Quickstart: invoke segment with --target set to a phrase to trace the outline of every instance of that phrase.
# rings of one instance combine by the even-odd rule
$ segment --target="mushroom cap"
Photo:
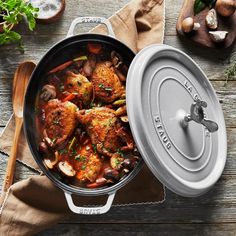
[[[184,19],[182,23],[182,29],[185,33],[189,33],[193,30],[194,26],[194,21],[192,17],[188,17]]]
[[[68,177],[72,177],[75,176],[76,172],[70,164],[66,161],[61,161],[60,163],[59,161],[58,167],[61,172],[66,176]]]
[[[233,15],[236,9],[236,1],[234,0],[217,0],[216,3],[215,7],[218,14],[220,14],[222,16],[227,17]]]
[[[57,151],[56,151],[54,156],[54,160],[50,158],[44,158],[44,162],[46,166],[50,169],[54,169],[52,168],[57,164],[58,160],[58,155],[59,155]]]

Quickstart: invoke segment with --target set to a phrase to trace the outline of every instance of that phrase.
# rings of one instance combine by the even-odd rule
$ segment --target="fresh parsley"
[[[225,69],[224,73],[225,75],[226,80],[225,82],[225,86],[226,86],[229,79],[231,79],[236,78],[236,61],[233,65]]]
[[[13,30],[14,26],[16,25],[25,18],[26,19],[28,24],[28,28],[32,31],[35,27],[36,26],[36,22],[35,18],[37,17],[38,8],[34,8],[29,2],[22,0],[0,0],[0,28],[2,28],[3,33],[0,33],[0,45],[18,42],[19,48],[22,49],[21,36],[20,34],[14,31]]]
[[[207,7],[211,7],[209,8],[213,7],[214,3],[215,5],[216,0],[195,0],[194,5],[194,12],[195,16],[197,14],[206,8]]]

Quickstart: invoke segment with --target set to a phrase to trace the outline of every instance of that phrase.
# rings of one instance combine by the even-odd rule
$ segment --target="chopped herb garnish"
[[[53,145],[57,140],[57,138],[53,138],[52,141]]]
[[[85,170],[86,166],[84,163],[81,168],[81,170]]]
[[[75,155],[77,153],[75,149],[72,149],[71,152],[72,155]]]
[[[89,105],[90,108],[94,107],[95,105],[92,101]]]
[[[53,124],[59,124],[59,119],[55,119],[54,121],[53,119]]]
[[[97,153],[97,149],[96,144],[92,144],[94,154],[95,153]]]
[[[72,146],[73,146],[76,140],[76,137],[73,137],[73,138],[70,142],[69,148],[67,149],[71,150]]]
[[[75,160],[83,162],[86,160],[86,157],[79,154],[76,156],[75,155]]]
[[[81,56],[79,57],[72,60],[74,61],[87,60],[88,60],[87,56]]]
[[[116,168],[118,165],[119,167],[119,165],[121,162],[122,161],[117,158],[115,161]]]
[[[112,91],[112,88],[108,87],[107,88],[106,86],[105,91]]]
[[[68,153],[67,152],[67,150],[66,149],[62,149],[58,151],[60,155]]]
[[[122,152],[121,149],[117,149],[117,152],[116,153],[122,156],[123,158],[124,156],[123,150]]]
[[[101,88],[105,88],[103,84],[99,84],[98,87]]]

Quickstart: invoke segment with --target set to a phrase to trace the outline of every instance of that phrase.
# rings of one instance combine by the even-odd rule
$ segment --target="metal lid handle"
[[[206,119],[205,120],[204,114],[204,110],[202,109],[207,107],[207,103],[198,99],[192,104],[190,110],[190,114],[185,116],[184,118],[184,122],[185,122],[184,126],[187,127],[186,123],[192,120],[198,123],[203,125],[207,128],[209,132],[216,132],[218,129],[218,125],[216,122]]]
[[[75,19],[74,19],[71,24],[69,30],[67,34],[67,37],[73,36],[74,34],[74,30],[77,24],[88,23],[92,23],[103,24],[107,27],[108,33],[109,36],[114,37],[115,37],[114,30],[113,32],[112,26],[109,20],[103,17],[79,17]]]
[[[103,214],[107,212],[108,212],[112,205],[113,200],[115,196],[116,192],[110,193],[108,197],[107,201],[105,205],[100,207],[79,207],[74,205],[71,194],[72,193],[64,192],[66,199],[66,200],[71,211],[78,214],[89,215],[94,215]]]

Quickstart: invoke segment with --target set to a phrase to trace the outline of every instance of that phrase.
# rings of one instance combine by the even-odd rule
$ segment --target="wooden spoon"
[[[25,92],[28,84],[29,79],[36,65],[32,62],[27,61],[19,65],[14,75],[13,86],[13,93],[12,97],[13,107],[13,111],[15,118],[15,132],[14,136],[11,150],[7,165],[6,172],[4,179],[4,182],[2,188],[2,195],[0,201],[1,204],[5,197],[7,192],[13,181],[15,165],[16,161],[18,143],[23,121],[23,108]]]

